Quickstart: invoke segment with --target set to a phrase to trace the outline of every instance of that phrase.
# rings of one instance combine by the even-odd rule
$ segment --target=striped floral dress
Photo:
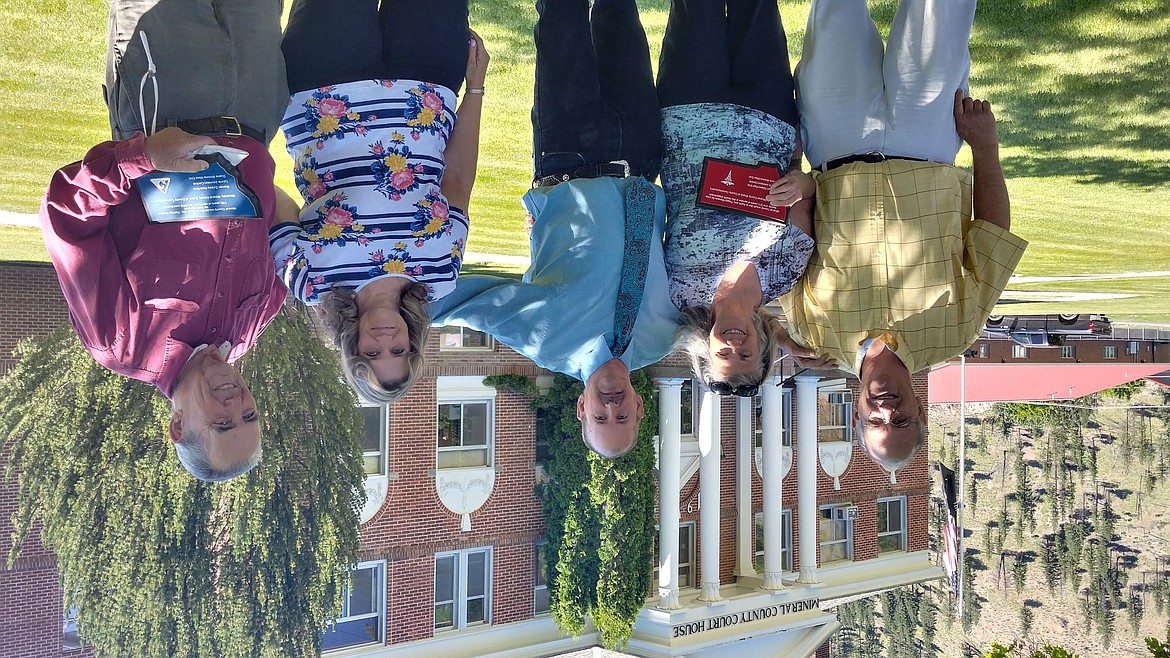
[[[389,276],[405,277],[427,284],[431,302],[452,291],[461,266],[469,227],[464,210],[450,207],[441,192],[445,147],[455,122],[454,93],[446,87],[412,80],[362,80],[294,93],[281,125],[294,166],[296,183],[305,203],[298,223],[283,223],[272,228],[269,237],[275,266],[294,297],[311,306],[320,302],[321,295],[338,286],[358,290],[374,279]]]

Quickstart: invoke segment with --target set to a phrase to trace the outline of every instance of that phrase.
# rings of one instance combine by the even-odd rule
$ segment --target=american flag
[[[939,462],[938,465],[942,479],[942,483],[947,512],[943,535],[944,533],[943,561],[951,586],[953,596],[958,597],[958,556],[956,523],[957,505],[957,498],[956,479],[954,471]]]

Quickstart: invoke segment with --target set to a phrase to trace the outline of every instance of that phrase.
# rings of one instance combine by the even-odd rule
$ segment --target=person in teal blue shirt
[[[531,265],[521,281],[478,275],[461,275],[454,292],[431,304],[433,323],[463,326],[487,333],[544,368],[575,377],[586,384],[576,407],[586,445],[604,457],[618,457],[634,446],[644,403],[630,384],[629,371],[655,363],[670,352],[680,316],[669,296],[662,244],[665,225],[665,201],[662,189],[650,183],[658,175],[660,142],[658,112],[646,38],[633,0],[595,0],[591,9],[587,0],[542,0],[537,3],[535,107],[533,113],[536,187],[523,196],[523,205],[534,221],[530,237]]]
[[[624,245],[624,194],[640,178],[603,178],[573,180],[553,187],[532,189],[523,198],[524,205],[535,221],[530,239],[531,265],[520,281],[503,277],[463,274],[451,294],[431,304],[434,324],[463,326],[484,332],[545,368],[572,376],[586,383],[586,390],[577,403],[586,443],[603,457],[619,456],[633,446],[642,412],[642,401],[631,387],[628,372],[655,363],[670,352],[680,313],[670,299],[662,248],[665,219],[665,201],[661,189],[654,186],[653,221],[644,285],[627,348],[615,355],[615,326],[618,314]]]

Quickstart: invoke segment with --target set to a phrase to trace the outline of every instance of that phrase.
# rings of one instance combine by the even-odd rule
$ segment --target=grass
[[[973,93],[993,100],[1001,125],[1002,155],[1013,203],[1013,229],[1032,244],[1016,272],[1024,276],[1170,269],[1170,256],[1165,245],[1166,209],[1170,206],[1170,79],[1164,74],[1170,67],[1170,5],[1161,0],[980,0],[971,42]],[[0,168],[7,172],[6,185],[0,187],[0,210],[34,212],[52,170],[82,156],[90,145],[108,137],[100,83],[104,79],[106,3],[98,0],[32,0],[7,8],[7,20],[0,28],[0,88],[9,101],[0,105]],[[529,186],[531,163],[530,103],[534,60],[531,31],[536,15],[530,1],[483,0],[472,3],[471,20],[492,55],[478,179],[471,206],[473,226],[469,251],[526,256],[518,199]],[[1158,302],[1165,285],[1142,279],[1129,287],[1144,294],[1140,301],[1061,303],[1060,311],[1104,312],[1149,321],[1170,321],[1170,308]],[[44,253],[21,230],[0,229],[0,258],[45,259]],[[793,63],[798,60],[809,2],[781,0]],[[670,0],[639,1],[655,62]],[[897,0],[870,0],[871,13],[883,30],[893,16]],[[291,167],[278,166],[278,184],[292,191]],[[272,147],[278,163],[287,163],[279,137]],[[1078,290],[1064,282],[1044,285],[1044,290]],[[1094,290],[1113,291],[1119,282],[1107,282]]]

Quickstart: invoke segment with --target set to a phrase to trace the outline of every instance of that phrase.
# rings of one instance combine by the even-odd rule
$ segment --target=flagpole
[[[966,352],[960,355],[961,360],[960,371],[960,417],[958,462],[958,526],[957,533],[958,558],[957,562],[958,584],[958,615],[961,624],[963,619],[965,582],[964,575],[965,560],[964,523],[965,495],[964,477],[965,473],[965,369]]]

